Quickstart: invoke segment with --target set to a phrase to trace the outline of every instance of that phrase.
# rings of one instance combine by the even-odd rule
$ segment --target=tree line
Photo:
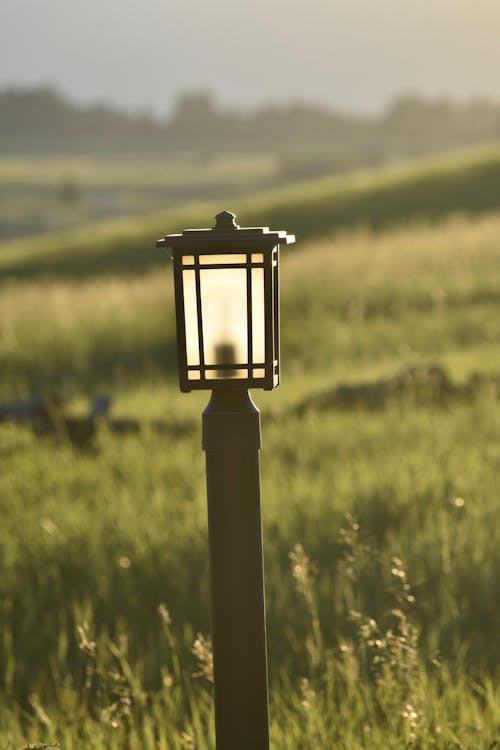
[[[500,103],[477,99],[461,102],[444,99],[430,99],[417,95],[406,95],[395,98],[380,115],[364,116],[344,113],[325,106],[299,102],[263,105],[249,112],[221,108],[212,93],[205,91],[188,92],[179,96],[171,115],[162,119],[146,113],[128,113],[108,104],[77,105],[49,86],[29,89],[11,88],[0,90],[0,153],[121,153],[129,151],[162,153],[187,152],[202,156],[217,153],[272,153],[282,157],[284,168],[290,171],[342,170],[357,164],[375,164],[396,156],[415,156],[500,138]]]

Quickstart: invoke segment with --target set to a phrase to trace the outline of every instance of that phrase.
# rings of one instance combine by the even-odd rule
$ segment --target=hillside
[[[29,239],[6,241],[0,244],[0,275],[2,279],[46,276],[54,278],[80,278],[111,274],[123,275],[140,273],[164,263],[164,259],[154,246],[155,239],[167,233],[190,227],[209,226],[214,215],[223,207],[236,211],[240,225],[268,225],[274,228],[284,228],[297,235],[299,242],[311,237],[330,236],[347,229],[360,226],[378,230],[399,224],[427,219],[436,220],[454,213],[478,214],[500,210],[500,145],[492,144],[446,156],[394,165],[377,170],[354,172],[347,175],[323,178],[294,184],[288,188],[262,192],[258,197],[223,198],[216,203],[203,201],[136,219],[117,219],[75,231]]]

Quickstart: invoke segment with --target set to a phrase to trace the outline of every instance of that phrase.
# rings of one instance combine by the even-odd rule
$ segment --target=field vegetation
[[[494,143],[426,160],[401,162],[376,170],[366,170],[299,182],[259,192],[257,196],[243,195],[246,178],[254,186],[273,179],[272,161],[264,160],[253,165],[247,160],[225,161],[227,184],[232,197],[206,201],[206,193],[197,192],[202,179],[192,164],[184,179],[193,179],[193,198],[141,217],[114,218],[70,231],[6,240],[0,244],[0,278],[64,277],[80,280],[86,277],[142,273],[163,263],[165,259],[153,248],[154,238],[192,226],[210,226],[221,205],[235,209],[234,196],[238,194],[238,221],[245,226],[264,225],[289,227],[303,240],[320,236],[332,236],[347,229],[363,227],[377,230],[423,220],[437,221],[453,214],[479,215],[500,209],[500,146]],[[125,163],[110,172],[109,181],[122,169],[139,188],[144,186],[144,173]],[[214,161],[206,176],[205,190],[215,190],[214,182],[225,164]],[[81,166],[89,172],[86,178],[91,185],[92,163],[83,159]],[[105,179],[103,168],[95,171],[96,179]],[[23,173],[22,163],[15,163],[13,169]],[[151,173],[160,179],[160,169]]]
[[[24,156],[0,155],[0,238],[35,236],[96,223],[113,217],[134,216],[155,211],[172,210],[190,201],[229,195],[239,196],[281,183],[277,160],[270,155],[226,155],[198,158],[185,154],[172,154],[165,156],[129,156],[52,155]]]
[[[283,251],[282,282],[283,384],[275,393],[253,393],[263,416],[262,476],[273,749],[364,750],[490,750],[500,746],[498,573],[500,568],[500,536],[497,517],[500,435],[500,216],[489,184],[498,168],[494,149],[441,162],[317,182],[259,199],[241,199],[240,224],[267,224],[298,233],[297,248]],[[203,203],[166,214],[67,235],[5,243],[0,252],[0,401],[57,392],[72,414],[84,413],[89,397],[103,392],[113,396],[113,414],[137,418],[139,433],[112,433],[104,420],[93,443],[80,449],[62,434],[39,436],[22,424],[0,422],[0,624],[0,745],[10,749],[57,745],[66,750],[161,750],[214,747],[212,707],[204,461],[200,446],[199,415],[208,395],[177,392],[172,281],[167,260],[154,253],[154,240],[167,231],[209,223],[218,206]],[[170,426],[159,433],[150,421],[160,417]]]

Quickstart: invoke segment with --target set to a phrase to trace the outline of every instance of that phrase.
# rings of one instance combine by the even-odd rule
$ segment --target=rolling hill
[[[210,225],[213,216],[224,207],[236,211],[240,225],[268,225],[274,228],[284,228],[296,234],[299,240],[320,236],[330,236],[349,228],[361,226],[377,230],[399,224],[424,219],[436,220],[454,213],[475,214],[493,212],[500,209],[500,144],[494,143],[441,157],[397,164],[377,170],[354,172],[348,175],[323,178],[295,184],[288,188],[264,192],[253,198],[241,198],[236,202],[229,197],[216,203],[204,201],[139,218],[116,219],[78,230],[36,238],[11,240],[0,244],[0,279],[44,277],[61,278],[78,278],[142,273],[164,262],[164,257],[154,247],[155,239],[167,233],[193,227]]]

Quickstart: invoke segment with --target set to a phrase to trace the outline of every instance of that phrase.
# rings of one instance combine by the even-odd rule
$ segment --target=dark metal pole
[[[203,414],[203,448],[206,453],[214,667],[216,750],[269,750],[269,736],[267,666],[259,465],[260,433],[260,415],[246,390],[215,390]]]

